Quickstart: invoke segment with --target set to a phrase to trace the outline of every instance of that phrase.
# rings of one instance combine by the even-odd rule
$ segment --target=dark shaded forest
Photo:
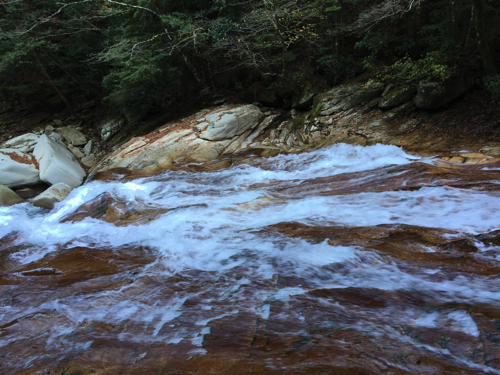
[[[95,99],[123,114],[131,123],[178,108],[188,103],[210,104],[228,97],[245,102],[259,102],[265,105],[289,109],[304,90],[321,90],[362,75],[372,85],[417,86],[420,82],[441,81],[464,75],[474,78],[477,86],[487,90],[492,100],[500,101],[500,1],[490,0],[120,0],[49,1],[45,0],[1,0],[0,29],[0,99],[5,102],[20,103],[29,107],[67,107],[71,111],[80,103]]]

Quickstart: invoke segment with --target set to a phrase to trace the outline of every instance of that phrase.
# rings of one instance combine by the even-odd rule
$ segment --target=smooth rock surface
[[[72,153],[65,149],[51,138],[43,134],[34,150],[34,155],[40,166],[40,178],[44,181],[52,185],[62,182],[73,188],[80,186],[86,174]]]
[[[3,144],[3,148],[11,149],[15,149],[24,152],[32,152],[40,137],[40,136],[32,133],[29,133],[13,138],[9,140]]]
[[[255,128],[261,122],[264,117],[264,115],[259,108],[253,105],[248,105],[246,106],[241,106],[231,110],[223,110],[216,111],[205,118],[205,121],[209,124],[206,130],[201,133],[200,138],[212,141],[226,140],[242,134],[247,130]]]
[[[10,187],[15,187],[19,186],[36,184],[40,182],[38,164],[34,157],[18,150],[8,149],[0,149],[0,184]]]
[[[71,187],[64,183],[58,183],[53,185],[48,189],[41,194],[36,197],[32,199],[30,203],[34,206],[53,210],[55,203],[63,201],[70,193],[72,189]]]
[[[83,134],[78,130],[69,126],[65,127],[61,128],[60,127],[59,132],[68,144],[70,144],[74,146],[82,146],[86,144],[87,140],[84,134]]]
[[[0,185],[0,207],[6,207],[25,202],[25,200],[18,195],[13,191],[6,186],[4,185]]]
[[[184,119],[170,123],[144,136],[134,138],[103,159],[90,173],[101,172],[117,168],[124,168],[147,171],[173,168],[173,161],[206,162],[218,158],[228,148],[234,149],[240,146],[246,139],[244,135],[256,138],[270,123],[258,128],[265,116],[259,108],[253,105],[225,105],[204,110]],[[205,139],[210,138],[214,140]]]

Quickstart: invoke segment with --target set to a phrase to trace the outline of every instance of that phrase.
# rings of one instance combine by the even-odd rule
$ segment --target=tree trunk
[[[451,12],[452,30],[452,34],[453,40],[457,43],[459,43],[459,32],[458,11],[458,0],[450,0]]]
[[[472,30],[474,26],[475,14],[475,7],[474,4],[471,8],[471,15],[469,24],[466,37],[465,38],[464,46],[467,50],[471,36]]]
[[[476,12],[475,23],[479,48],[483,62],[484,68],[488,76],[494,76],[498,74],[494,61],[492,53],[488,43],[485,24],[486,24],[486,16],[485,11],[484,0],[473,0]]]

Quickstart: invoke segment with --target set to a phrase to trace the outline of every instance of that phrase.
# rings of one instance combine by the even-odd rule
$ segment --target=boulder
[[[389,110],[397,107],[409,101],[414,97],[417,92],[415,88],[410,87],[392,91],[386,94],[378,103],[378,107],[383,110]]]
[[[3,144],[3,148],[11,149],[15,149],[24,152],[32,152],[40,137],[40,136],[32,133],[29,133],[13,138],[9,140]]]
[[[311,106],[313,102],[314,98],[317,93],[316,88],[315,90],[314,86],[310,85],[303,89],[303,90],[300,94],[293,97],[292,105],[292,109],[305,109]]]
[[[205,120],[208,124],[207,128],[200,135],[201,139],[213,141],[225,140],[230,139],[258,126],[264,117],[264,115],[259,108],[253,105],[247,105],[228,110],[222,110],[216,111],[205,117]]]
[[[15,192],[17,195],[26,200],[31,199],[35,197],[45,190],[46,190],[47,187],[43,188],[42,184],[35,186],[32,188],[28,188],[16,189]]]
[[[434,82],[423,82],[419,84],[417,95],[414,100],[416,106],[422,109],[438,109],[450,103],[471,89],[474,85],[474,81],[472,77],[460,77],[450,79],[442,83]]]
[[[25,200],[19,196],[13,191],[6,186],[2,185],[0,185],[0,207],[6,207],[25,202]]]
[[[68,145],[68,149],[73,153],[73,155],[79,159],[83,158],[85,155],[81,150],[74,146],[70,145]]]
[[[14,187],[26,185],[31,185],[39,183],[40,180],[38,164],[35,158],[27,153],[11,149],[0,149],[0,184],[10,187]]]
[[[34,150],[34,155],[39,164],[40,178],[51,185],[63,182],[73,188],[75,188],[81,185],[86,174],[72,153],[67,150],[49,137],[43,134]]]
[[[54,131],[55,130],[53,126],[51,125],[47,125],[45,129],[45,134],[47,135],[51,135]]]
[[[85,156],[89,156],[91,154],[93,145],[93,141],[91,140],[89,140],[87,144],[85,146],[83,150],[85,155]]]
[[[82,146],[86,144],[87,140],[84,134],[83,134],[78,130],[69,126],[65,127],[61,128],[60,127],[59,132],[68,144],[75,146]]]
[[[72,189],[71,187],[64,183],[58,183],[53,185],[48,189],[41,194],[32,199],[30,203],[35,206],[52,210],[54,207],[55,203],[63,201],[70,193]]]
[[[94,166],[98,161],[97,157],[93,154],[90,154],[90,155],[83,157],[82,157],[81,161],[85,166],[90,167]]]

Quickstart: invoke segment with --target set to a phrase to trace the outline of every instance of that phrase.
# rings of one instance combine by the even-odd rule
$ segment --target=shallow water
[[[333,373],[337,374],[424,373],[500,373],[500,165],[442,168],[432,165],[432,159],[409,155],[395,146],[358,147],[342,144],[308,153],[264,159],[252,156],[223,170],[208,172],[170,171],[158,176],[138,178],[117,175],[107,181],[92,181],[77,189],[51,212],[25,204],[0,209],[0,373],[126,373]]]

